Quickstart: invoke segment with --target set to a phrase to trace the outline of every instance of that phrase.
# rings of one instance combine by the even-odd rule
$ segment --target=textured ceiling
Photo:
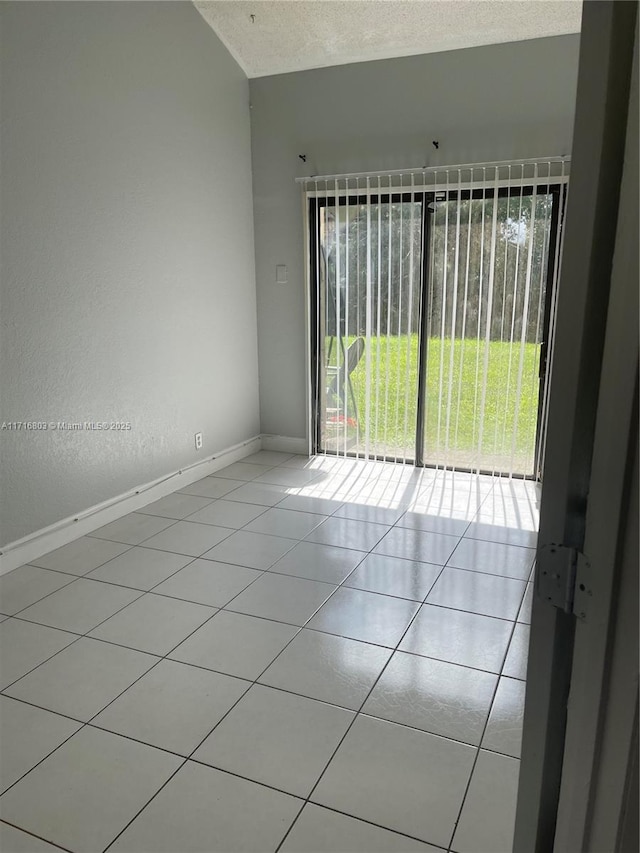
[[[333,65],[448,50],[578,32],[580,28],[582,3],[577,0],[408,0],[276,0],[215,0],[215,2],[195,2],[196,7],[239,63],[250,78]]]

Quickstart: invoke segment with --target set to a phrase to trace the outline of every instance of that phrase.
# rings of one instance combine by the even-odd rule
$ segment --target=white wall
[[[389,60],[354,64],[250,80],[260,379],[261,427],[263,432],[303,438],[306,428],[304,331],[305,327],[302,204],[295,176],[403,168],[570,154],[577,72],[579,35],[572,35]],[[288,285],[275,285],[275,265],[288,265]],[[437,154],[431,140],[440,141]],[[306,154],[306,164],[297,157]]]
[[[1,421],[131,421],[131,432],[0,431],[2,491],[0,542],[4,544],[259,433],[259,423],[248,85],[245,75],[190,3],[7,3],[0,4],[2,43],[1,372]],[[204,452],[194,451],[194,432],[204,432]]]

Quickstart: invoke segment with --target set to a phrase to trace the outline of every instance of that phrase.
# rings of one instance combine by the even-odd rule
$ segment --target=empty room
[[[6,1],[0,5],[0,845],[2,853],[617,853],[638,850],[638,28],[636,0],[236,0],[232,2]]]

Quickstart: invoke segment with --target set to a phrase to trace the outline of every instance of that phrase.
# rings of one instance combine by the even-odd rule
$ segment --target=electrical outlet
[[[197,450],[201,450],[203,446],[203,436],[201,432],[197,432],[194,437],[195,441],[195,449]]]

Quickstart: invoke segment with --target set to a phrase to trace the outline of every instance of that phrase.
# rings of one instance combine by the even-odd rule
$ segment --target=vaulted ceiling
[[[578,32],[580,28],[582,3],[578,0],[372,0],[220,0],[194,4],[250,78],[320,67],[448,50]]]

